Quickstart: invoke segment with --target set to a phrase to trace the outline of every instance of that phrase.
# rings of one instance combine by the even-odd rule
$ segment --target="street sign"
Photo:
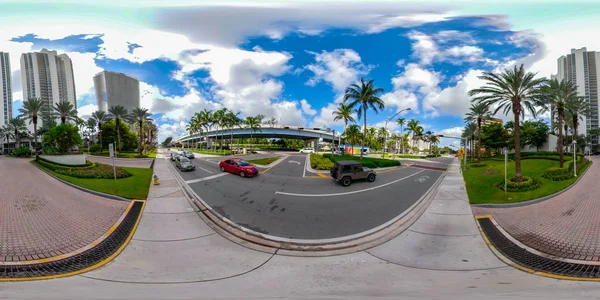
[[[109,156],[110,158],[114,158],[114,145],[115,144],[111,143],[109,145]]]

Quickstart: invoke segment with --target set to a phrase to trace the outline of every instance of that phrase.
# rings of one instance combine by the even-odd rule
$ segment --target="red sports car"
[[[231,158],[233,159],[228,159],[220,162],[219,165],[221,171],[236,174],[242,177],[252,177],[258,175],[258,171],[255,166],[239,158]]]

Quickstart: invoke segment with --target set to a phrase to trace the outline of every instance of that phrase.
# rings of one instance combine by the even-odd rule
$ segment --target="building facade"
[[[13,104],[12,93],[11,70],[9,56],[9,54],[4,52],[0,52],[0,127],[6,124],[13,116]]]
[[[49,51],[43,48],[40,52],[22,53],[20,62],[21,66],[21,75],[23,94],[23,99],[34,98],[41,98],[50,108],[61,101],[69,101],[77,110],[77,104],[74,75],[73,70],[72,63],[69,57],[65,54],[58,55],[56,51]]]
[[[589,130],[599,128],[599,114],[600,108],[598,98],[598,88],[600,85],[600,77],[597,76],[600,69],[600,52],[589,51],[584,47],[579,49],[571,49],[571,53],[558,58],[558,73],[550,77],[559,80],[571,80],[577,87],[577,92],[579,96],[583,96],[590,105],[590,113],[581,120],[577,130],[579,134],[589,134]],[[592,142],[592,148],[599,144],[597,137],[593,137]],[[552,118],[552,128],[554,128],[554,118]]]
[[[139,82],[137,79],[122,73],[106,71],[102,71],[94,76],[94,83],[98,109],[107,113],[110,107],[118,105],[123,105],[129,113],[135,108],[140,108],[140,97]]]

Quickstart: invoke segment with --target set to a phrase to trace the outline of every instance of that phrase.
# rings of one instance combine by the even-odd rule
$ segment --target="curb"
[[[526,206],[542,202],[549,199],[553,198],[569,190],[579,182],[591,167],[593,163],[590,159],[590,164],[583,173],[579,175],[577,179],[572,184],[561,190],[555,193],[535,199],[521,202],[511,203],[489,204],[471,204],[472,207],[493,208],[506,208],[519,207]]]
[[[223,236],[243,246],[248,246],[248,242],[254,246],[273,249],[277,249],[279,254],[294,256],[328,256],[355,252],[371,248],[386,242],[400,234],[414,223],[428,207],[435,192],[445,177],[445,173],[441,175],[427,191],[410,207],[396,217],[381,225],[372,229],[352,235],[333,239],[305,241],[268,236],[241,226],[218,214],[193,191],[185,184],[181,183],[183,180],[179,173],[172,172],[182,189],[192,203],[202,212],[202,216],[206,217],[211,223],[209,226]],[[173,166],[169,164],[169,169],[172,171]]]
[[[115,200],[129,202],[134,201],[131,199],[129,199],[114,195],[102,193],[102,192],[95,191],[76,185],[66,181],[48,172],[37,165],[33,163],[33,159],[30,163],[39,169],[43,172],[55,179],[65,184],[75,188],[82,191],[98,196]]]

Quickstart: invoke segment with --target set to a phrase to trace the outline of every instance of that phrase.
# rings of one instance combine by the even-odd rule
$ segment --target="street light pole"
[[[386,120],[384,125],[385,131],[384,140],[382,158],[386,157],[385,156],[385,153],[387,149],[387,124],[395,117],[402,112],[411,110],[411,108],[407,108],[399,111]]]

